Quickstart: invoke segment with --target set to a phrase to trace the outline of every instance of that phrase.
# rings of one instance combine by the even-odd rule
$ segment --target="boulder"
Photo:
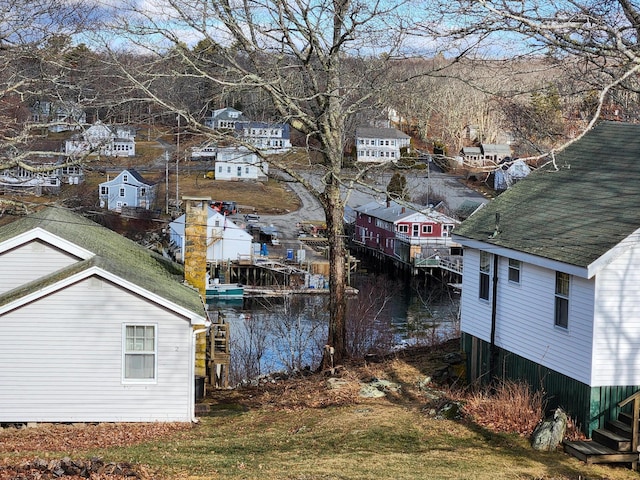
[[[559,446],[563,439],[565,434],[568,420],[566,413],[558,407],[553,414],[536,427],[532,435],[531,445],[535,450],[546,451],[553,451]]]

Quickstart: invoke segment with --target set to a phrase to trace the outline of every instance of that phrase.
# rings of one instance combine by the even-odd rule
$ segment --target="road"
[[[410,171],[407,175],[407,187],[413,197],[422,196],[428,193],[435,198],[444,199],[451,210],[456,211],[464,201],[470,200],[483,203],[487,201],[485,197],[464,185],[457,177],[432,170],[427,178],[426,172],[414,173]],[[301,208],[291,213],[280,215],[263,215],[260,220],[263,224],[275,227],[283,243],[297,243],[298,229],[296,225],[300,222],[324,220],[324,212],[317,198],[306,190],[301,184],[288,180],[287,185],[301,200]],[[350,191],[347,206],[354,208],[376,200],[385,202],[385,195],[363,187]],[[374,187],[379,190],[384,190],[388,184],[392,173],[380,175],[374,182]],[[314,186],[320,186],[320,179],[318,175],[309,174],[307,177]]]

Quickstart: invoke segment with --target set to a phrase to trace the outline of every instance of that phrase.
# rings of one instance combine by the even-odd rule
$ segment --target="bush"
[[[504,380],[492,388],[485,388],[470,395],[466,400],[463,408],[465,413],[476,423],[495,432],[504,432],[517,433],[523,436],[529,436],[544,417],[545,404],[543,391],[533,391],[529,385],[523,382],[516,382]]]

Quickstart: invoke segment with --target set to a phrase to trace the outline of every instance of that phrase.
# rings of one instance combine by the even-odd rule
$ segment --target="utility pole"
[[[178,127],[177,132],[176,155],[176,210],[178,209],[179,201],[179,167],[180,145],[180,120],[181,116],[179,114],[177,117],[177,123]]]

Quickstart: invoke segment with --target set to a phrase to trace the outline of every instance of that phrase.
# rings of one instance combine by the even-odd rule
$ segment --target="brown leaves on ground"
[[[33,458],[33,452],[46,452],[48,456],[57,453],[77,454],[74,452],[121,446],[127,446],[168,437],[178,432],[193,428],[190,423],[108,423],[103,424],[40,424],[35,427],[22,429],[8,428],[0,430],[0,453],[10,453],[11,457],[0,460],[0,480],[42,480],[58,478],[65,480],[77,480],[81,479],[102,480],[147,479],[153,478],[146,470],[144,466],[125,463],[104,463],[98,459],[85,460],[67,457],[50,459]]]
[[[169,436],[179,431],[193,428],[190,423],[162,423],[122,423],[76,424],[71,425],[59,424],[40,424],[33,428],[16,429],[8,428],[0,431],[0,453],[13,453],[41,451],[52,452],[71,452],[81,450],[89,450],[119,446],[128,446]]]

